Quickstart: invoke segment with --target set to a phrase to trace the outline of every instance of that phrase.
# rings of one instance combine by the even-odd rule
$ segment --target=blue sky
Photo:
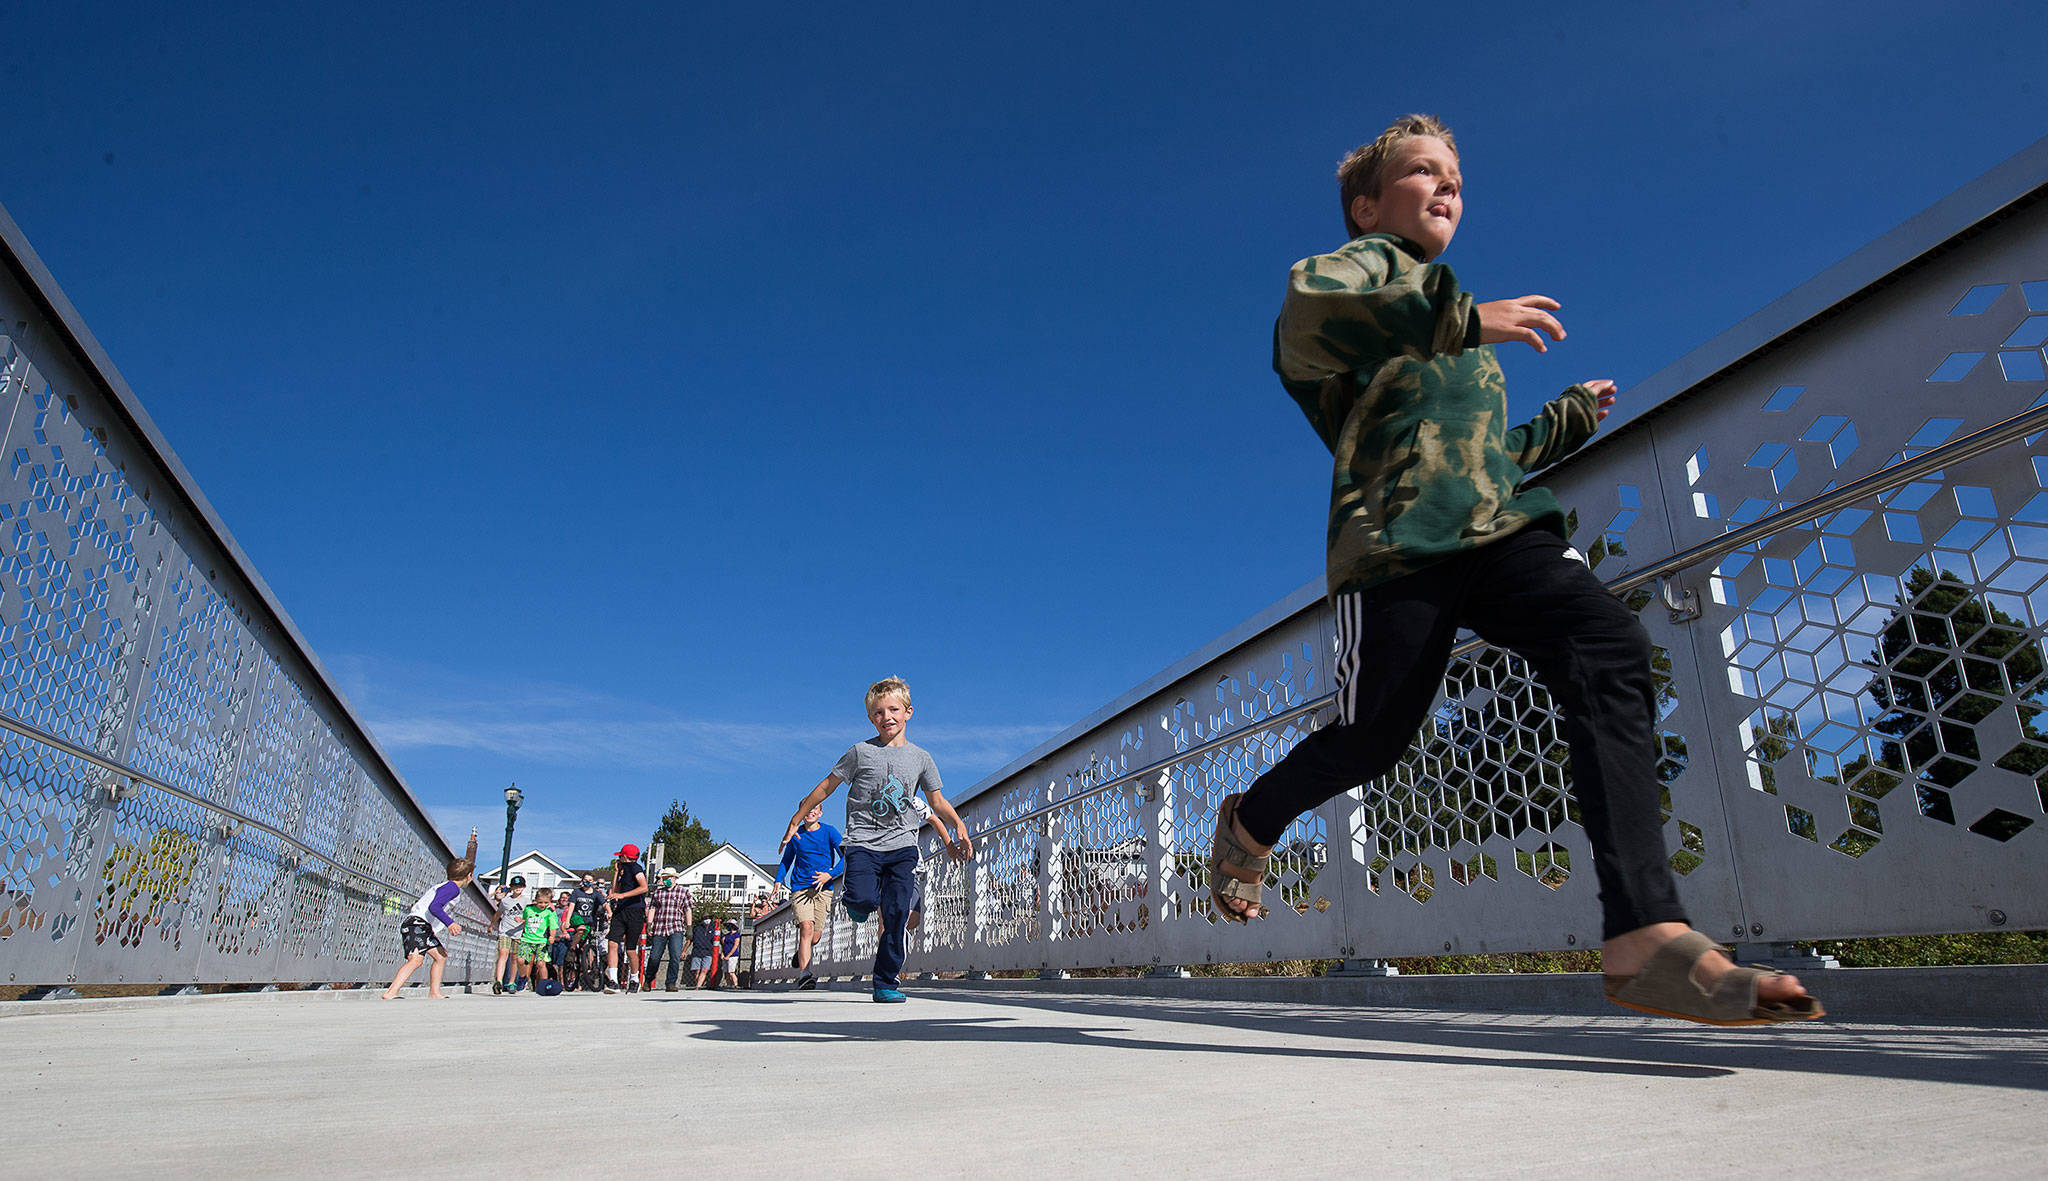
[[[2048,132],[2037,81],[2048,9],[2023,4],[1741,4],[1649,17],[1641,6],[1041,5],[984,16],[968,6],[495,6],[484,19],[455,6],[39,6],[7,16],[4,202],[409,783],[454,840],[474,822],[496,847],[508,781],[528,793],[515,843],[585,864],[646,833],[673,796],[686,799],[720,837],[765,856],[795,801],[861,736],[864,684],[900,673],[917,693],[912,737],[932,750],[954,793],[1320,573],[1327,457],[1269,373],[1270,323],[1288,264],[1342,242],[1331,168],[1344,151],[1408,109],[1440,113],[1460,136],[1468,211],[1447,260],[1482,299],[1540,292],[1562,300],[1570,339],[1547,354],[1503,352],[1518,412],[1584,377],[1636,382]]]

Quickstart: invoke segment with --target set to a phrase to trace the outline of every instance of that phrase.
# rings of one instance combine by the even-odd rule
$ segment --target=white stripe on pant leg
[[[1347,639],[1348,619],[1346,610],[1347,596],[1340,594],[1333,601],[1333,617],[1336,645],[1333,661],[1333,673],[1336,684],[1338,714],[1341,722],[1345,714],[1344,697],[1350,683],[1347,665],[1350,654],[1350,647]]]
[[[1340,651],[1338,661],[1339,699],[1339,718],[1342,723],[1349,724],[1352,712],[1352,688],[1355,678],[1354,664],[1356,652],[1355,639],[1352,633],[1351,610],[1351,596],[1345,594],[1339,598],[1337,610],[1337,622]]]
[[[1338,678],[1340,682],[1339,717],[1344,724],[1351,724],[1355,719],[1361,621],[1360,596],[1352,593],[1339,596],[1337,619],[1340,650]]]
[[[1350,635],[1349,595],[1339,595],[1335,607],[1335,618],[1338,649],[1336,660],[1336,678],[1338,682],[1338,713],[1340,722],[1348,722],[1349,707],[1346,702],[1351,682],[1350,662],[1353,652]]]
[[[1353,620],[1352,626],[1353,646],[1351,665],[1351,676],[1347,692],[1346,724],[1355,724],[1358,719],[1359,680],[1362,672],[1362,650],[1364,639],[1364,600],[1362,595],[1354,595],[1352,600]]]

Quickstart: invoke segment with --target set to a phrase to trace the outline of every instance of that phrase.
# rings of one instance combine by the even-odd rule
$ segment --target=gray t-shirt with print
[[[917,793],[935,793],[943,789],[935,763],[927,751],[911,743],[889,747],[878,737],[852,746],[838,762],[834,773],[848,785],[845,845],[883,852],[916,846],[921,815],[912,802]]]
[[[496,927],[497,933],[501,935],[517,936],[523,929],[523,907],[532,900],[528,892],[523,888],[515,892],[507,892],[500,901]]]

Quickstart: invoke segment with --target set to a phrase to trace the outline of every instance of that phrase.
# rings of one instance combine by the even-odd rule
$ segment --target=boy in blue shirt
[[[821,935],[834,898],[829,883],[843,871],[842,838],[838,829],[821,822],[822,805],[806,811],[802,827],[792,835],[786,835],[784,849],[776,877],[777,886],[793,889],[792,909],[800,928],[794,966],[802,973],[796,986],[803,991],[816,988],[816,978],[809,970],[815,944]]]

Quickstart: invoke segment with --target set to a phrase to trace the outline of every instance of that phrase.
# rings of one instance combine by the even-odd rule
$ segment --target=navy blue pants
[[[920,857],[916,846],[883,852],[847,845],[842,898],[850,917],[879,912],[885,926],[872,968],[872,986],[877,990],[897,988],[906,952],[906,928],[915,886],[915,871]]]

